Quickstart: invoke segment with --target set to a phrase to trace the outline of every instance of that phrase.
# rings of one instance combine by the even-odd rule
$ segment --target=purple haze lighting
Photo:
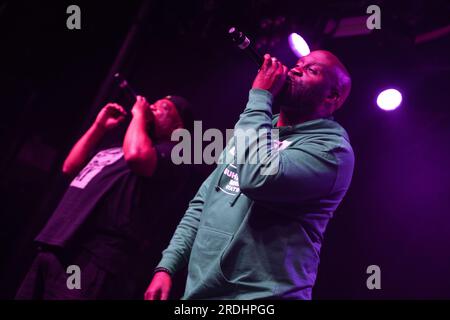
[[[309,46],[306,42],[299,34],[295,33],[291,33],[289,36],[289,42],[291,49],[295,54],[298,58],[308,55],[310,52]]]
[[[386,111],[390,111],[395,109],[401,104],[402,100],[402,96],[400,92],[398,90],[394,89],[388,89],[383,91],[378,95],[377,100],[377,105],[382,109]]]

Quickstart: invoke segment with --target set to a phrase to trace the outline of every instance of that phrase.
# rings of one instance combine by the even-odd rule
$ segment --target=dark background
[[[257,67],[228,40],[226,32],[231,25],[237,26],[250,36],[261,53],[268,52],[277,56],[289,67],[297,60],[287,45],[287,34],[296,31],[303,35],[313,49],[326,49],[335,53],[349,69],[353,79],[352,94],[335,117],[349,132],[356,157],[354,177],[349,192],[329,225],[321,255],[321,263],[314,295],[314,299],[450,299],[450,184],[449,179],[450,99],[450,37],[448,33],[430,41],[415,43],[418,35],[450,25],[450,3],[446,1],[221,1],[214,0],[169,1],[0,1],[0,106],[0,192],[1,196],[0,251],[0,298],[11,300],[34,255],[32,240],[51,214],[67,185],[60,173],[62,162],[73,144],[93,120],[99,109],[109,100],[119,100],[131,107],[110,82],[110,73],[121,70],[138,91],[153,100],[174,92],[186,96],[195,106],[196,119],[203,120],[203,128],[232,128],[244,107]],[[366,7],[377,3],[381,8],[381,29],[366,35],[338,38],[324,32],[327,20],[366,15]],[[387,86],[399,87],[404,97],[402,107],[386,113],[375,106],[376,95]],[[68,30],[66,8],[73,3],[81,7],[81,30]],[[368,290],[366,268],[373,263],[381,268],[381,290]],[[198,165],[193,167],[200,181],[213,167]],[[179,294],[183,284],[181,275],[174,296]]]

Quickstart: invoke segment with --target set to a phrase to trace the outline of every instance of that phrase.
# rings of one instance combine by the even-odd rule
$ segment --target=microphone
[[[231,37],[232,41],[238,46],[238,48],[242,50],[257,64],[259,69],[261,67],[264,61],[263,57],[252,47],[251,42],[248,37],[247,37],[241,32],[234,27],[231,27],[228,32],[228,33]]]
[[[231,27],[228,32],[231,37],[232,41],[242,50],[257,64],[257,65],[259,69],[263,65],[264,59],[251,45],[251,40],[247,37],[241,32],[234,27]],[[288,84],[292,81],[289,77],[286,77],[285,83]]]
[[[136,99],[137,97],[137,95],[134,89],[129,85],[128,81],[125,78],[124,79],[120,73],[116,73],[114,76],[114,78],[117,82],[118,86],[126,92],[131,98]]]

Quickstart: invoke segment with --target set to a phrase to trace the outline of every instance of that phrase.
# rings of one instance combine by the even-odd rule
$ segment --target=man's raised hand
[[[285,83],[288,71],[288,68],[285,66],[274,57],[272,57],[268,54],[264,54],[264,62],[255,79],[252,88],[266,90],[272,93],[274,97],[279,93]]]
[[[114,128],[118,126],[124,120],[127,113],[121,105],[114,103],[107,103],[101,110],[97,116],[96,121],[95,119],[95,124],[104,129],[109,130]]]

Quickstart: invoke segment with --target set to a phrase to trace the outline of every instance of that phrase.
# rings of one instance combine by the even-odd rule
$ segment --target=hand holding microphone
[[[132,108],[132,113],[133,117],[143,117],[146,123],[150,123],[154,120],[154,116],[149,104],[146,99],[145,97],[139,95],[136,97],[136,101],[134,104]]]
[[[260,89],[269,91],[274,97],[280,92],[286,81],[288,72],[288,68],[275,58],[270,56],[269,54],[264,54],[264,61],[253,83],[252,88],[256,89]]]

